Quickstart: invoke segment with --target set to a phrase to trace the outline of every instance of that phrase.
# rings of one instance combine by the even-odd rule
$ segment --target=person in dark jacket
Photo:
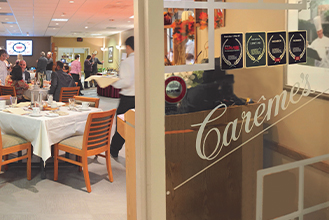
[[[46,74],[46,68],[48,61],[48,60],[45,56],[45,52],[42,51],[40,54],[40,58],[37,61],[36,76],[37,80],[38,78],[38,74],[39,72],[45,74]]]
[[[85,80],[91,75],[92,70],[91,55],[88,55],[85,61],[84,62],[84,66]],[[84,88],[88,88],[88,82],[85,81],[84,83]]]
[[[99,72],[98,71],[97,65],[99,64],[103,64],[105,62],[103,61],[98,61],[100,60],[96,57],[96,53],[95,52],[93,53],[92,54],[91,60],[92,64],[92,71],[91,75],[95,75]],[[93,79],[93,83],[96,88],[97,85],[96,81],[94,81]],[[90,82],[90,86],[92,86],[92,82]]]
[[[52,72],[51,77],[51,84],[49,92],[49,94],[52,94],[55,101],[59,101],[61,88],[64,87],[75,87],[75,82],[72,77],[63,71],[63,67],[64,65],[61,61],[57,61],[56,64],[56,72]]]

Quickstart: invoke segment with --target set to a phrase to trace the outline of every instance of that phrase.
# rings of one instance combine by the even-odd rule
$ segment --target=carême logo
[[[254,112],[248,111],[243,111],[240,117],[228,122],[225,127],[222,133],[220,131],[216,126],[206,130],[207,125],[218,120],[222,117],[224,117],[227,111],[227,106],[224,104],[220,104],[210,112],[201,123],[191,125],[191,127],[199,127],[196,138],[196,152],[199,157],[204,160],[213,161],[212,163],[195,174],[174,188],[174,190],[179,188],[202,173],[216,164],[220,161],[236,151],[252,140],[260,135],[308,104],[329,90],[328,88],[311,99],[299,106],[295,109],[277,120],[238,146],[219,157],[218,157],[224,147],[230,147],[231,141],[237,141],[242,133],[242,132],[249,133],[256,127],[263,125],[263,123],[275,118],[281,111],[286,111],[289,105],[299,103],[303,97],[307,97],[311,94],[315,92],[311,87],[309,80],[309,75],[301,73],[300,76],[301,80],[293,85],[290,91],[284,90],[280,94],[273,97],[274,98],[266,99],[263,95],[260,99],[261,102]],[[217,136],[217,141],[213,144],[206,145],[207,139],[212,132],[215,132]],[[224,111],[219,116],[212,118],[217,109],[224,108]],[[206,146],[211,147],[211,153],[206,154],[207,151]]]
[[[223,146],[228,147],[232,141],[238,140],[243,129],[247,133],[251,132],[254,126],[258,127],[262,125],[265,121],[269,121],[274,115],[274,117],[278,115],[280,110],[286,110],[290,104],[296,104],[300,101],[303,96],[307,96],[312,93],[310,84],[308,80],[308,75],[301,74],[302,83],[296,82],[289,93],[284,89],[281,94],[274,97],[274,98],[269,99],[265,105],[266,99],[263,95],[261,99],[264,103],[260,103],[253,115],[250,111],[243,111],[240,119],[238,118],[228,123],[225,128],[223,134],[220,133],[219,129],[215,127],[209,130],[205,135],[203,142],[202,143],[202,138],[205,131],[204,130],[208,123],[215,121],[222,117],[226,113],[227,107],[225,104],[220,104],[209,113],[201,124],[197,124],[191,125],[193,127],[200,126],[197,136],[196,141],[196,151],[199,157],[206,160],[214,160],[220,153]],[[214,150],[211,154],[207,155],[205,153],[205,143],[208,136],[212,132],[217,132],[218,140]],[[211,117],[218,108],[225,108],[222,114],[215,118],[211,119]],[[303,90],[300,96],[298,93],[301,89],[301,85],[304,82]],[[241,126],[238,126],[238,120],[242,120]],[[230,136],[227,134],[231,134]]]

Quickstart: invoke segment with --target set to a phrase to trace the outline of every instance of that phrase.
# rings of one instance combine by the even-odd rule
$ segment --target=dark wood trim
[[[302,152],[297,151],[290,148],[282,145],[273,141],[265,140],[264,138],[264,146],[271,150],[281,154],[290,158],[297,161],[305,159],[313,158],[311,156],[306,154]],[[329,174],[329,163],[325,161],[321,161],[312,165],[309,166],[312,166],[314,168]]]
[[[323,94],[319,96],[318,99],[327,100],[329,100],[329,94]],[[317,91],[308,95],[310,97],[314,97],[320,94],[322,92],[317,92]],[[283,88],[283,89],[289,91],[290,93],[292,86],[285,85]],[[303,89],[302,91],[302,89],[297,92],[298,94],[302,94]]]

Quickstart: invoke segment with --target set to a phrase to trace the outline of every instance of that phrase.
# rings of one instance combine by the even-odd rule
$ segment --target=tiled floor
[[[0,220],[86,220],[123,220],[127,219],[126,208],[126,199],[125,160],[124,149],[122,149],[117,160],[111,159],[114,180],[113,184],[109,182],[105,163],[105,159],[100,157],[97,158],[89,157],[89,170],[92,192],[88,193],[85,186],[83,172],[78,172],[78,168],[72,165],[62,164],[59,169],[59,176],[57,182],[53,181],[53,168],[51,159],[47,161],[46,172],[46,179],[41,179],[40,174],[40,169],[37,165],[32,167],[32,180],[27,182],[25,166],[9,166],[9,170],[0,175]],[[116,108],[119,100],[105,97],[100,97],[100,107],[104,110]],[[97,97],[95,88],[83,90],[84,96]],[[38,161],[38,158],[34,156],[33,161]]]

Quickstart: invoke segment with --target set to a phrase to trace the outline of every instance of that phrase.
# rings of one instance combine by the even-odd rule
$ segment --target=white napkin
[[[31,102],[21,102],[16,105],[18,107],[25,107],[30,106]]]
[[[8,112],[19,115],[29,114],[31,112],[27,111],[23,110],[25,109],[19,108],[8,108],[3,110],[4,112]]]

